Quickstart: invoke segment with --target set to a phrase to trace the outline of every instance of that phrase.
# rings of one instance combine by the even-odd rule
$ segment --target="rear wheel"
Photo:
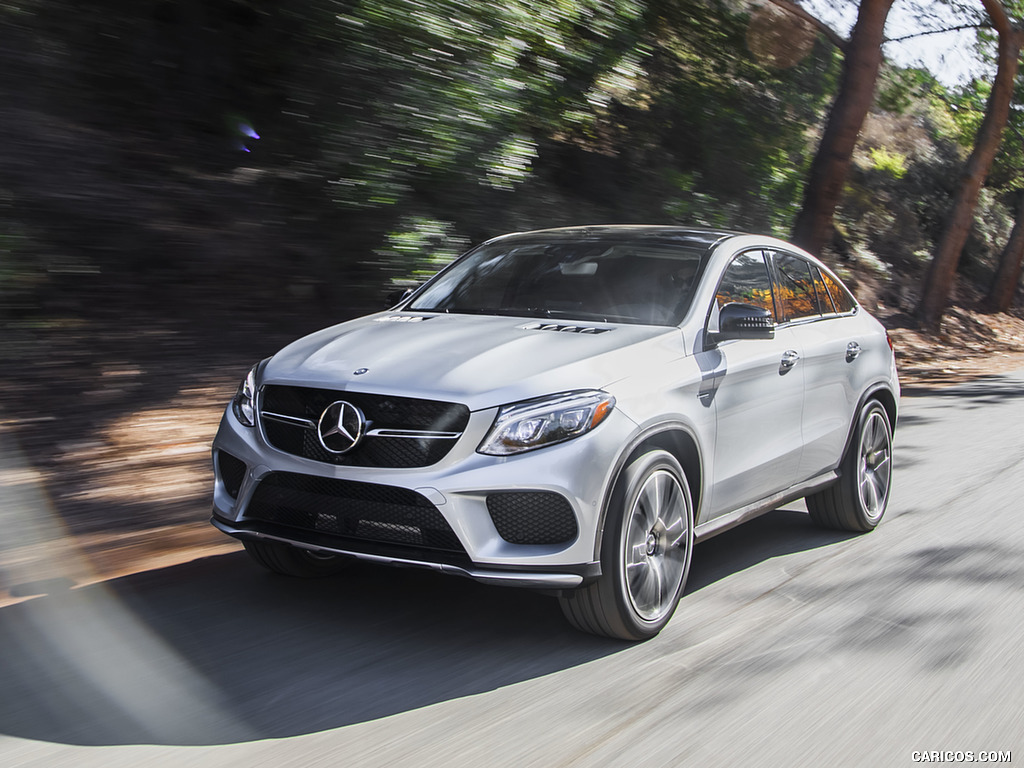
[[[812,520],[821,527],[858,532],[868,532],[878,526],[887,506],[891,482],[892,460],[892,432],[887,413],[878,401],[871,400],[860,413],[856,434],[840,467],[840,478],[834,485],[807,497],[806,501]]]
[[[656,635],[669,621],[679,601],[688,573],[693,545],[693,509],[686,477],[676,459],[668,452],[657,450],[640,456],[626,468],[614,491],[603,539],[601,559],[602,574],[596,582],[562,595],[560,602],[564,615],[575,627],[586,632],[626,640],[642,640]]]
[[[351,558],[340,555],[327,554],[299,548],[276,542],[254,541],[243,541],[245,550],[255,561],[265,568],[279,574],[302,578],[316,578],[329,576],[337,573],[346,568],[351,562]]]

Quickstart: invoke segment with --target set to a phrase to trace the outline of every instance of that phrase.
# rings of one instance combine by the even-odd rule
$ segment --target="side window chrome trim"
[[[804,317],[793,320],[787,320],[776,324],[776,328],[784,328],[801,326],[829,320],[851,317],[857,314],[856,310],[844,313],[833,313],[826,315],[820,315],[812,317]]]

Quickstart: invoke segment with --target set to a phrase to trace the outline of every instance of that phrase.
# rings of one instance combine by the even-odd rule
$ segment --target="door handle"
[[[780,362],[780,373],[786,373],[794,367],[800,358],[799,353],[794,350],[787,350],[783,355]]]
[[[861,354],[861,347],[858,342],[854,341],[848,344],[846,350],[846,362],[852,362]]]

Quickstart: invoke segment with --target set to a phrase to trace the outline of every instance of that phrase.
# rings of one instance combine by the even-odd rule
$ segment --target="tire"
[[[677,460],[666,451],[656,450],[640,456],[625,469],[613,492],[601,547],[601,576],[592,584],[561,594],[559,601],[564,615],[575,628],[588,633],[624,640],[639,641],[655,636],[670,620],[682,595],[689,569],[693,546],[693,505],[686,477]]]
[[[323,554],[275,542],[253,541],[243,541],[244,547],[251,558],[263,567],[275,573],[297,578],[319,578],[333,575],[345,569],[351,562],[351,558],[340,555]]]
[[[892,460],[892,432],[887,412],[877,400],[868,402],[859,415],[856,432],[845,457],[840,465],[840,477],[836,483],[805,498],[812,521],[821,527],[856,532],[867,532],[873,530],[881,520],[887,506],[891,484]]]

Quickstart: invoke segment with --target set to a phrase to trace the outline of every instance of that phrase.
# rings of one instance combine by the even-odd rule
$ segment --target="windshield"
[[[469,314],[486,314],[659,325],[675,325],[682,319],[688,307],[702,252],[673,243],[588,241],[550,243],[513,241],[482,245],[433,279],[407,308],[411,310]]]

